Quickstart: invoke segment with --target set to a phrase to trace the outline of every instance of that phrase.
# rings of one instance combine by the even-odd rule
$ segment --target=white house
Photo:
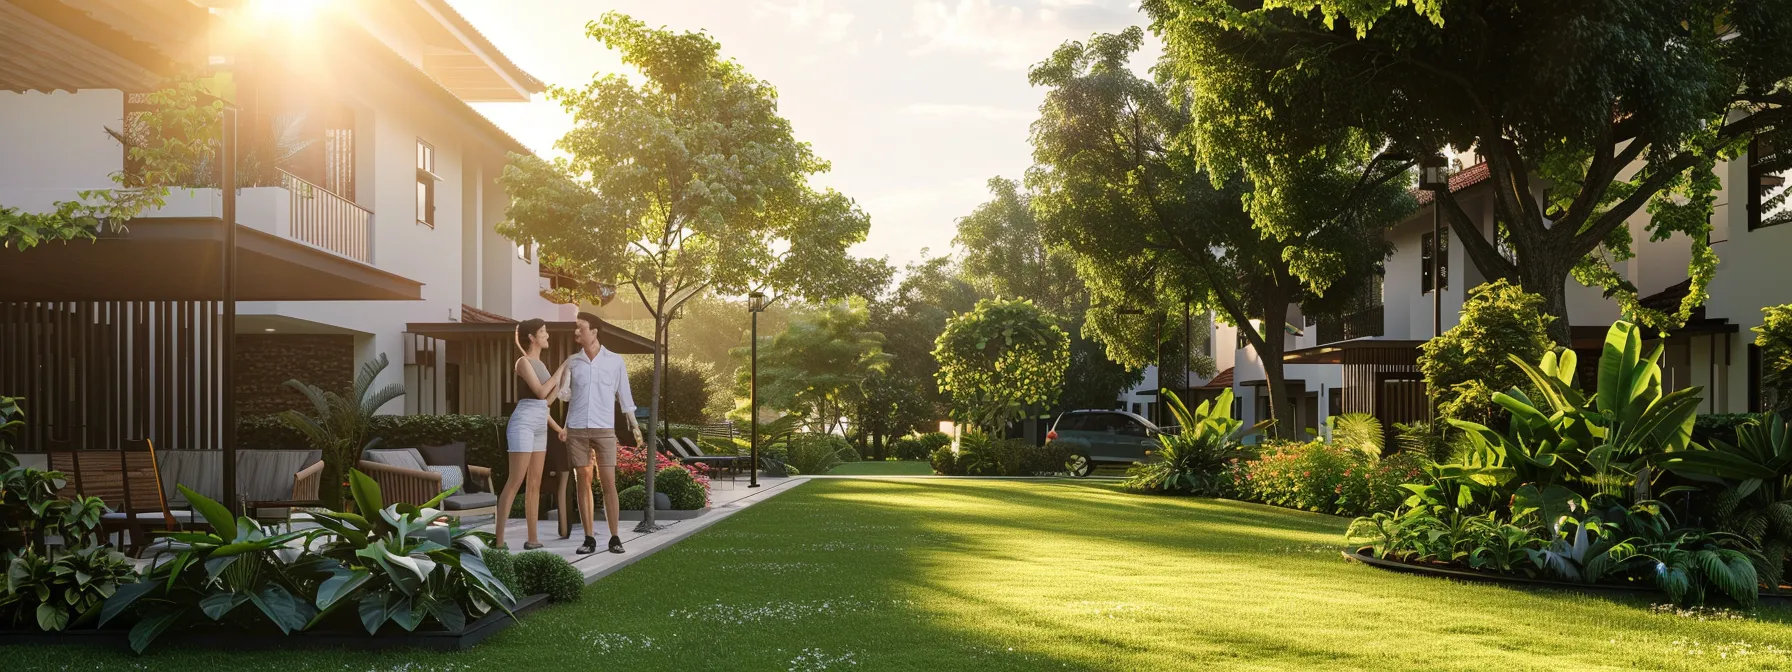
[[[82,190],[112,188],[111,174],[134,170],[118,137],[131,137],[149,104],[144,94],[209,71],[209,88],[238,110],[239,297],[234,386],[240,414],[267,413],[303,401],[280,384],[290,378],[340,385],[362,364],[383,355],[392,362],[379,383],[403,383],[408,393],[385,412],[497,412],[514,397],[509,322],[541,317],[563,331],[577,309],[542,298],[547,283],[531,246],[520,246],[495,232],[509,202],[497,179],[510,155],[530,151],[469,106],[473,102],[526,102],[544,86],[505,57],[444,0],[325,3],[315,15],[286,14],[279,3],[156,0],[139,4],[68,0],[0,7],[0,62],[25,64],[0,73],[0,206],[41,213]],[[217,254],[223,200],[213,177],[196,177],[191,188],[174,189],[165,207],[143,213],[122,235],[25,251],[0,250],[0,307],[0,328],[17,335],[48,334],[58,319],[84,328],[46,339],[0,338],[0,393],[46,395],[45,379],[117,379],[141,388],[100,421],[94,411],[45,409],[37,417],[69,431],[111,433],[96,426],[123,421],[141,435],[167,433],[177,444],[209,442],[216,391],[182,372],[216,362]],[[44,348],[88,348],[116,340],[124,356],[72,358],[73,373],[49,371]]]

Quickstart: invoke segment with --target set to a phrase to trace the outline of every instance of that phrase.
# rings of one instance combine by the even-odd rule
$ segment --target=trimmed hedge
[[[633,485],[618,492],[619,508],[625,510],[645,511],[645,489],[644,485]]]
[[[554,553],[542,550],[536,550],[516,554],[510,558],[518,587],[512,591],[519,596],[546,593],[551,601],[558,603],[578,601],[583,595],[585,584],[583,574],[565,559]]]
[[[654,486],[657,493],[665,493],[670,500],[672,510],[695,510],[704,508],[707,503],[707,494],[703,486],[696,482],[689,471],[679,466],[662,468],[656,475]]]

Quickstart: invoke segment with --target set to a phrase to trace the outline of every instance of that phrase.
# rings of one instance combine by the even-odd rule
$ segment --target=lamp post
[[[750,432],[751,458],[749,488],[759,488],[757,480],[759,464],[757,422],[758,412],[756,395],[757,383],[756,379],[757,365],[757,323],[759,315],[767,306],[766,296],[761,292],[751,292],[748,298],[748,309],[751,314],[750,377],[749,395],[750,399]]]
[[[236,222],[236,193],[237,109],[227,101],[221,115],[221,131],[220,154],[223,238],[222,249],[221,308],[220,377],[222,381],[221,398],[222,444],[221,477],[226,508],[234,514],[241,513],[241,504],[236,481],[237,448],[236,414],[234,384],[234,340],[237,311],[236,300],[237,239]]]
[[[1433,192],[1433,235],[1430,248],[1431,264],[1431,283],[1433,315],[1433,337],[1441,336],[1441,292],[1444,267],[1442,253],[1441,218],[1442,200],[1448,190],[1448,159],[1440,154],[1432,154],[1421,159],[1420,189]]]

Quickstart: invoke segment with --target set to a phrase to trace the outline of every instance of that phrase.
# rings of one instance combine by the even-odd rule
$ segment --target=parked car
[[[1087,477],[1100,464],[1124,465],[1147,460],[1158,445],[1157,436],[1173,432],[1173,428],[1160,428],[1142,416],[1120,410],[1079,410],[1067,412],[1059,416],[1046,436],[1047,442],[1063,446],[1070,454],[1065,469],[1074,477]]]

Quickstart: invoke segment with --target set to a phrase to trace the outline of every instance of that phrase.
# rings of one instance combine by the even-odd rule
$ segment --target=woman
[[[497,548],[504,548],[508,515],[519,487],[527,485],[524,504],[527,538],[524,548],[533,550],[542,547],[537,538],[537,528],[540,484],[545,463],[547,434],[550,428],[564,441],[567,433],[551,416],[547,399],[554,396],[565,369],[564,363],[551,377],[540,356],[549,343],[549,335],[544,320],[532,319],[518,324],[516,342],[523,354],[512,367],[519,380],[518,391],[519,399],[509,419],[507,429],[509,474],[498,502],[499,519],[495,536]]]

